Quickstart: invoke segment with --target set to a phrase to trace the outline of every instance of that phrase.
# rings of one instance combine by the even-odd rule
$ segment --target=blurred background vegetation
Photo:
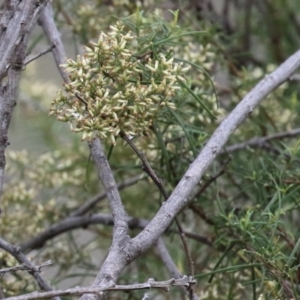
[[[138,149],[143,151],[149,163],[163,182],[167,192],[171,193],[177,183],[221,121],[257,82],[297,50],[300,36],[300,20],[297,14],[299,0],[223,0],[141,1],[119,0],[64,1],[54,0],[53,4],[57,24],[61,32],[69,57],[74,59],[85,50],[82,46],[97,40],[101,31],[108,32],[109,26],[119,21],[130,29],[132,16],[142,15],[144,24],[153,29],[156,21],[162,29],[155,38],[168,33],[174,17],[171,11],[179,10],[178,26],[187,32],[200,32],[179,38],[166,46],[177,62],[188,62],[192,67],[186,75],[186,85],[172,98],[177,110],[162,110],[153,124],[150,136],[139,136],[133,140]],[[197,293],[204,299],[296,299],[299,292],[300,276],[299,185],[300,143],[296,132],[236,149],[226,148],[207,172],[192,201],[178,216],[186,235],[194,263]],[[81,135],[70,132],[69,125],[48,116],[50,105],[62,83],[51,55],[47,54],[26,66],[20,88],[18,104],[15,110],[9,136],[11,144],[7,152],[8,160],[2,207],[5,211],[1,220],[1,236],[15,244],[23,244],[53,224],[68,217],[88,200],[102,191],[85,142],[81,142]],[[98,224],[70,231],[58,236],[36,249],[25,249],[36,264],[51,259],[54,263],[49,279],[60,288],[92,283],[111,242],[111,226]],[[228,146],[239,144],[255,137],[267,137],[277,133],[290,131],[299,127],[299,78],[295,76],[267,97],[231,137]],[[164,200],[151,180],[143,178],[120,192],[129,216],[150,220]],[[151,250],[127,267],[119,281],[123,284],[146,281],[149,277],[162,280],[170,277],[156,252]],[[106,146],[117,183],[142,174],[141,163],[129,146],[119,139],[115,147]],[[182,274],[188,274],[187,259],[174,223],[163,237],[173,259]],[[31,278],[17,273],[1,277],[1,284],[7,294],[36,290]],[[33,55],[48,47],[41,30],[37,28],[29,45],[28,54]],[[169,293],[151,291],[151,299],[182,299],[181,291],[173,290]],[[106,201],[99,201],[87,214],[111,212]],[[16,265],[13,258],[1,250],[0,259],[2,267]],[[111,299],[141,299],[141,292],[134,292],[127,295],[115,293]],[[133,227],[131,233],[133,237],[140,229]]]

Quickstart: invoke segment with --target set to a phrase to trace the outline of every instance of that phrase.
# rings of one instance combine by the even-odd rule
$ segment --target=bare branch
[[[5,163],[6,165],[5,154],[5,149],[9,143],[7,134],[14,107],[16,105],[17,91],[24,63],[29,36],[39,17],[40,13],[47,1],[41,1],[37,2],[33,0],[26,1],[7,1],[6,12],[1,20],[0,29],[1,27],[0,38],[0,105],[0,192],[2,191]],[[52,291],[51,287],[47,282],[31,264],[25,255],[19,251],[21,250],[15,247],[4,240],[0,238],[0,247],[7,251],[16,258],[19,262],[24,264],[30,269],[30,273],[35,279],[41,288],[47,291]],[[5,84],[3,80],[6,76],[7,77]]]
[[[217,178],[224,174],[227,166],[231,159],[231,157],[226,161],[224,162],[221,168],[216,174],[212,176],[200,187],[195,188],[189,198],[189,202],[196,197],[197,197],[203,193],[211,184],[217,180]],[[189,208],[204,220],[207,224],[211,225],[215,225],[215,223],[211,218],[207,216],[203,210],[195,205],[193,202],[189,204]]]
[[[137,253],[131,248],[130,238],[128,234],[128,218],[122,203],[113,175],[99,139],[96,139],[89,143],[90,151],[97,168],[99,176],[103,184],[112,211],[114,223],[113,240],[108,255],[101,268],[92,286],[108,286],[115,285],[116,279],[120,276],[121,272],[126,265],[133,260],[131,256]],[[84,299],[99,298],[91,294],[82,296]]]
[[[168,196],[166,191],[162,183],[162,181],[156,174],[148,162],[145,156],[142,152],[138,150],[134,143],[124,134],[120,133],[121,137],[127,142],[137,155],[140,159],[141,160],[143,165],[143,169],[149,176],[153,181],[158,188],[165,199],[166,200]]]
[[[69,296],[82,295],[87,293],[92,294],[101,295],[105,291],[122,291],[127,292],[137,290],[154,289],[152,288],[161,289],[168,291],[170,287],[181,286],[188,287],[195,284],[195,281],[187,276],[183,276],[182,278],[178,279],[172,279],[165,281],[156,281],[153,279],[149,279],[148,282],[129,285],[119,285],[104,287],[78,287],[72,288],[65,290],[59,290],[48,292],[38,293],[36,292],[19,296],[6,298],[6,300],[27,300],[46,299],[57,296]]]
[[[147,293],[145,293],[142,299],[143,300],[149,300],[150,298],[149,299],[149,294]]]
[[[15,0],[13,1],[6,1],[4,9],[5,10],[4,13],[1,18],[0,25],[0,39],[2,39],[3,35],[5,35],[8,25],[14,14],[19,4],[19,1]]]
[[[65,219],[54,224],[45,230],[28,241],[20,244],[19,246],[22,252],[28,253],[29,251],[40,248],[49,240],[55,237],[68,231],[80,228],[85,228],[91,225],[99,224],[113,226],[113,216],[110,214],[92,214],[94,215],[71,217]],[[128,227],[131,229],[143,229],[149,224],[149,220],[140,218],[130,217],[128,219]],[[183,232],[186,236],[206,245],[212,247],[212,241],[207,237],[185,231]],[[170,229],[166,232],[175,233],[179,232],[175,230]]]
[[[93,224],[114,225],[114,220],[112,214],[96,214],[92,215],[71,217],[70,217],[55,224],[51,226],[44,231],[40,233],[30,240],[19,245],[21,250],[26,253],[30,251],[41,247],[49,240],[65,232],[79,228],[83,228]],[[149,221],[144,219],[128,218],[128,226],[132,228],[139,228],[141,229],[145,228]]]
[[[7,134],[14,107],[16,105],[17,91],[20,78],[26,53],[26,48],[29,36],[36,23],[40,13],[46,2],[46,1],[40,1],[38,5],[35,0],[27,1],[8,1],[6,7],[6,11],[2,17],[0,23],[0,100],[0,185],[0,192],[1,194],[4,177],[4,170],[6,162],[5,155],[5,149],[9,144]],[[5,84],[2,80],[7,76]]]
[[[121,201],[114,178],[102,149],[101,142],[97,139],[89,144],[91,154],[96,164],[101,179],[105,188],[106,194],[110,204],[113,213],[114,223],[114,227],[113,242],[107,257],[101,269],[94,282],[97,285],[101,284],[103,286],[112,285],[119,276],[124,267],[131,261],[128,257],[131,257],[132,249],[127,248],[129,245],[130,238],[127,234],[128,228],[126,213]],[[54,56],[56,63],[65,82],[69,81],[68,75],[61,65],[64,62],[66,55],[61,39],[53,18],[53,13],[51,5],[49,3],[44,10],[40,20],[41,24],[50,44],[56,45],[52,52]],[[93,295],[87,295],[88,298],[95,296]]]
[[[289,78],[291,79],[289,80],[296,81],[300,81],[300,74],[295,74]]]
[[[0,275],[10,272],[22,271],[37,272],[41,272],[41,268],[47,266],[52,265],[52,264],[51,260],[48,261],[38,266],[34,266],[28,265],[24,263],[23,264],[8,268],[0,269]]]
[[[8,69],[13,66],[13,60],[17,53],[20,53],[20,49],[27,45],[28,38],[33,28],[42,9],[46,2],[47,1],[40,1],[38,5],[34,0],[26,1],[13,1],[9,6],[1,19],[1,28],[0,59],[0,80],[2,80],[7,73]],[[21,63],[21,69],[23,62],[22,57],[19,57],[19,63]]]
[[[92,209],[97,203],[106,198],[106,193],[104,192],[106,191],[102,192],[97,195],[84,203],[83,205],[70,215],[71,217],[80,216],[84,215],[86,213]],[[136,183],[141,180],[146,178],[146,176],[142,174],[135,176],[126,180],[125,181],[120,183],[117,185],[117,189],[120,191]]]
[[[27,60],[26,61],[24,64],[25,66],[31,62],[44,55],[52,51],[52,50],[55,46],[53,45],[47,48],[47,49],[43,51],[31,58]]]
[[[114,236],[122,234],[121,233],[126,234],[128,229],[127,220],[127,215],[123,206],[116,183],[105,154],[104,153],[103,148],[99,139],[95,139],[95,140],[89,143],[90,152],[95,163],[98,171],[99,177],[101,180],[105,189],[107,198],[108,198],[114,219]]]
[[[64,68],[61,67],[62,64],[66,62],[66,58],[67,58],[65,50],[61,40],[60,33],[57,28],[53,18],[53,11],[52,7],[50,3],[48,3],[41,13],[41,18],[40,16],[39,22],[42,27],[45,34],[48,39],[49,44],[55,46],[52,51],[56,64],[61,75],[64,81],[66,82],[70,81],[67,73]]]
[[[40,270],[36,269],[35,268],[21,251],[19,247],[16,247],[4,240],[4,239],[0,238],[0,247],[12,255],[18,262],[23,264],[27,266],[30,270],[29,274],[30,274],[34,277],[38,284],[40,288],[46,291],[52,291],[51,287],[48,283],[40,274]],[[61,298],[57,297],[54,299],[59,300]]]
[[[266,142],[268,142],[275,139],[292,138],[300,135],[300,128],[297,128],[292,130],[284,132],[281,132],[266,136],[262,137],[255,137],[249,140],[242,143],[237,144],[226,147],[223,151],[220,152],[221,154],[226,153],[230,153],[244,149],[248,147],[256,148],[257,147],[262,147],[268,143]]]
[[[156,248],[157,252],[164,263],[171,277],[172,276],[174,278],[179,278],[182,276],[179,271],[173,260],[170,255],[168,251],[162,238],[159,238],[156,244]]]

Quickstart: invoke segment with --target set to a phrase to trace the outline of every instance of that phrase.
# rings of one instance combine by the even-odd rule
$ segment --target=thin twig
[[[193,198],[198,197],[214,182],[218,179],[217,178],[224,174],[227,166],[231,159],[231,156],[223,165],[221,169],[214,175],[209,178],[200,188],[193,193]],[[215,225],[215,223],[212,219],[207,216],[203,210],[195,205],[195,203],[190,203],[188,207],[192,210],[204,220],[207,224],[211,225]]]
[[[290,80],[295,81],[300,81],[300,74],[295,74],[291,76],[290,79]]]
[[[177,227],[180,234],[180,236],[184,249],[185,253],[187,257],[188,263],[189,274],[190,276],[194,276],[194,263],[192,258],[190,252],[187,242],[185,238],[185,232],[184,232],[180,223],[177,217],[175,217],[175,222]]]
[[[213,239],[210,237],[208,237],[193,233],[194,232],[189,232],[185,231],[185,236],[187,236],[187,237],[192,239],[198,242],[206,245],[210,247],[214,247],[213,243]]]
[[[154,289],[162,289],[168,291],[170,287],[181,286],[188,287],[196,283],[194,279],[187,276],[183,276],[182,278],[176,279],[172,279],[165,281],[156,281],[153,279],[149,279],[148,282],[129,285],[118,285],[102,287],[78,287],[72,288],[65,290],[59,290],[48,292],[42,292],[40,293],[36,292],[23,295],[19,296],[6,298],[6,300],[27,300],[46,299],[57,296],[76,296],[86,294],[93,294],[98,295],[106,291],[122,291],[127,292],[137,290]]]
[[[50,260],[38,266],[26,265],[28,264],[24,263],[23,264],[8,268],[0,269],[0,275],[10,272],[22,271],[35,272],[41,272],[41,268],[44,267],[51,265],[52,265],[52,261]]]
[[[89,211],[97,204],[102,200],[106,198],[106,195],[105,190],[97,195],[90,199],[85,202],[82,206],[72,213],[71,212],[70,217],[81,216],[88,212]],[[140,174],[140,175],[135,176],[124,181],[125,182],[118,183],[117,188],[120,191],[136,183],[141,180],[145,179],[145,175],[144,174]]]
[[[78,94],[80,93],[75,93],[76,98],[79,100],[85,105],[86,111],[88,111],[88,103]]]
[[[124,133],[120,133],[121,136],[128,144],[134,151],[140,159],[143,165],[143,169],[149,176],[153,181],[160,191],[164,198],[166,200],[168,197],[167,193],[162,183],[162,181],[156,174],[148,162],[143,152],[139,151],[135,145],[130,138],[128,138]]]
[[[244,149],[248,147],[254,147],[252,148],[258,147],[262,147],[270,141],[273,140],[277,139],[292,138],[296,137],[300,135],[300,128],[295,129],[284,132],[281,132],[273,134],[263,137],[255,137],[249,140],[242,143],[232,145],[227,147],[223,150],[219,154],[230,153]]]
[[[200,208],[193,203],[191,203],[190,205],[189,203],[189,208],[195,213],[208,224],[211,225],[215,225],[215,223],[211,218],[207,216],[205,212],[203,211],[201,207]]]
[[[52,49],[56,46],[54,45],[51,46],[45,50],[41,52],[35,56],[25,61],[24,65],[26,66],[26,65],[40,57],[52,51]]]

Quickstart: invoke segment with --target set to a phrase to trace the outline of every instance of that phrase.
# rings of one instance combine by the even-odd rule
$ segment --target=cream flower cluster
[[[182,64],[173,63],[173,58],[168,58],[162,53],[155,53],[149,49],[135,56],[134,51],[137,46],[137,39],[130,32],[124,33],[123,27],[118,22],[116,26],[111,26],[109,34],[101,33],[97,43],[92,43],[90,47],[86,47],[86,53],[82,56],[78,56],[76,61],[69,59],[64,66],[69,74],[70,82],[65,84],[65,93],[59,90],[59,97],[53,101],[50,113],[57,115],[58,120],[70,123],[72,131],[83,133],[82,140],[91,140],[98,137],[115,145],[115,138],[121,132],[127,135],[133,136],[142,134],[147,135],[153,121],[161,109],[165,106],[175,109],[174,105],[171,100],[176,91],[180,86],[178,81],[184,81],[182,74],[189,68],[183,68]]]

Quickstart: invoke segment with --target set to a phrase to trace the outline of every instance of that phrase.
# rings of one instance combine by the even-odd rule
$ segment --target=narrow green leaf
[[[214,274],[223,273],[239,271],[243,269],[255,267],[259,267],[264,265],[260,263],[255,263],[253,264],[244,264],[233,266],[228,267],[220,269],[205,273],[201,274],[195,276],[195,278],[201,278]]]
[[[185,134],[190,146],[192,151],[193,151],[193,155],[196,156],[197,152],[197,151],[195,147],[195,142],[193,138],[190,134],[180,116],[172,109],[168,108],[168,109],[174,117],[183,130]]]
[[[232,241],[225,251],[221,257],[216,264],[214,268],[214,270],[216,270],[222,262],[224,259],[229,253],[234,246],[236,244],[233,242]],[[208,281],[208,283],[211,283],[213,279],[215,274],[212,274]]]
[[[293,250],[288,259],[287,264],[290,268],[291,266],[291,265],[293,262],[295,258],[295,255],[298,250],[300,246],[300,238],[299,238]]]
[[[212,118],[216,119],[216,118],[211,112],[209,109],[201,100],[185,83],[184,81],[177,79],[177,80],[182,87],[186,89],[201,106]]]

